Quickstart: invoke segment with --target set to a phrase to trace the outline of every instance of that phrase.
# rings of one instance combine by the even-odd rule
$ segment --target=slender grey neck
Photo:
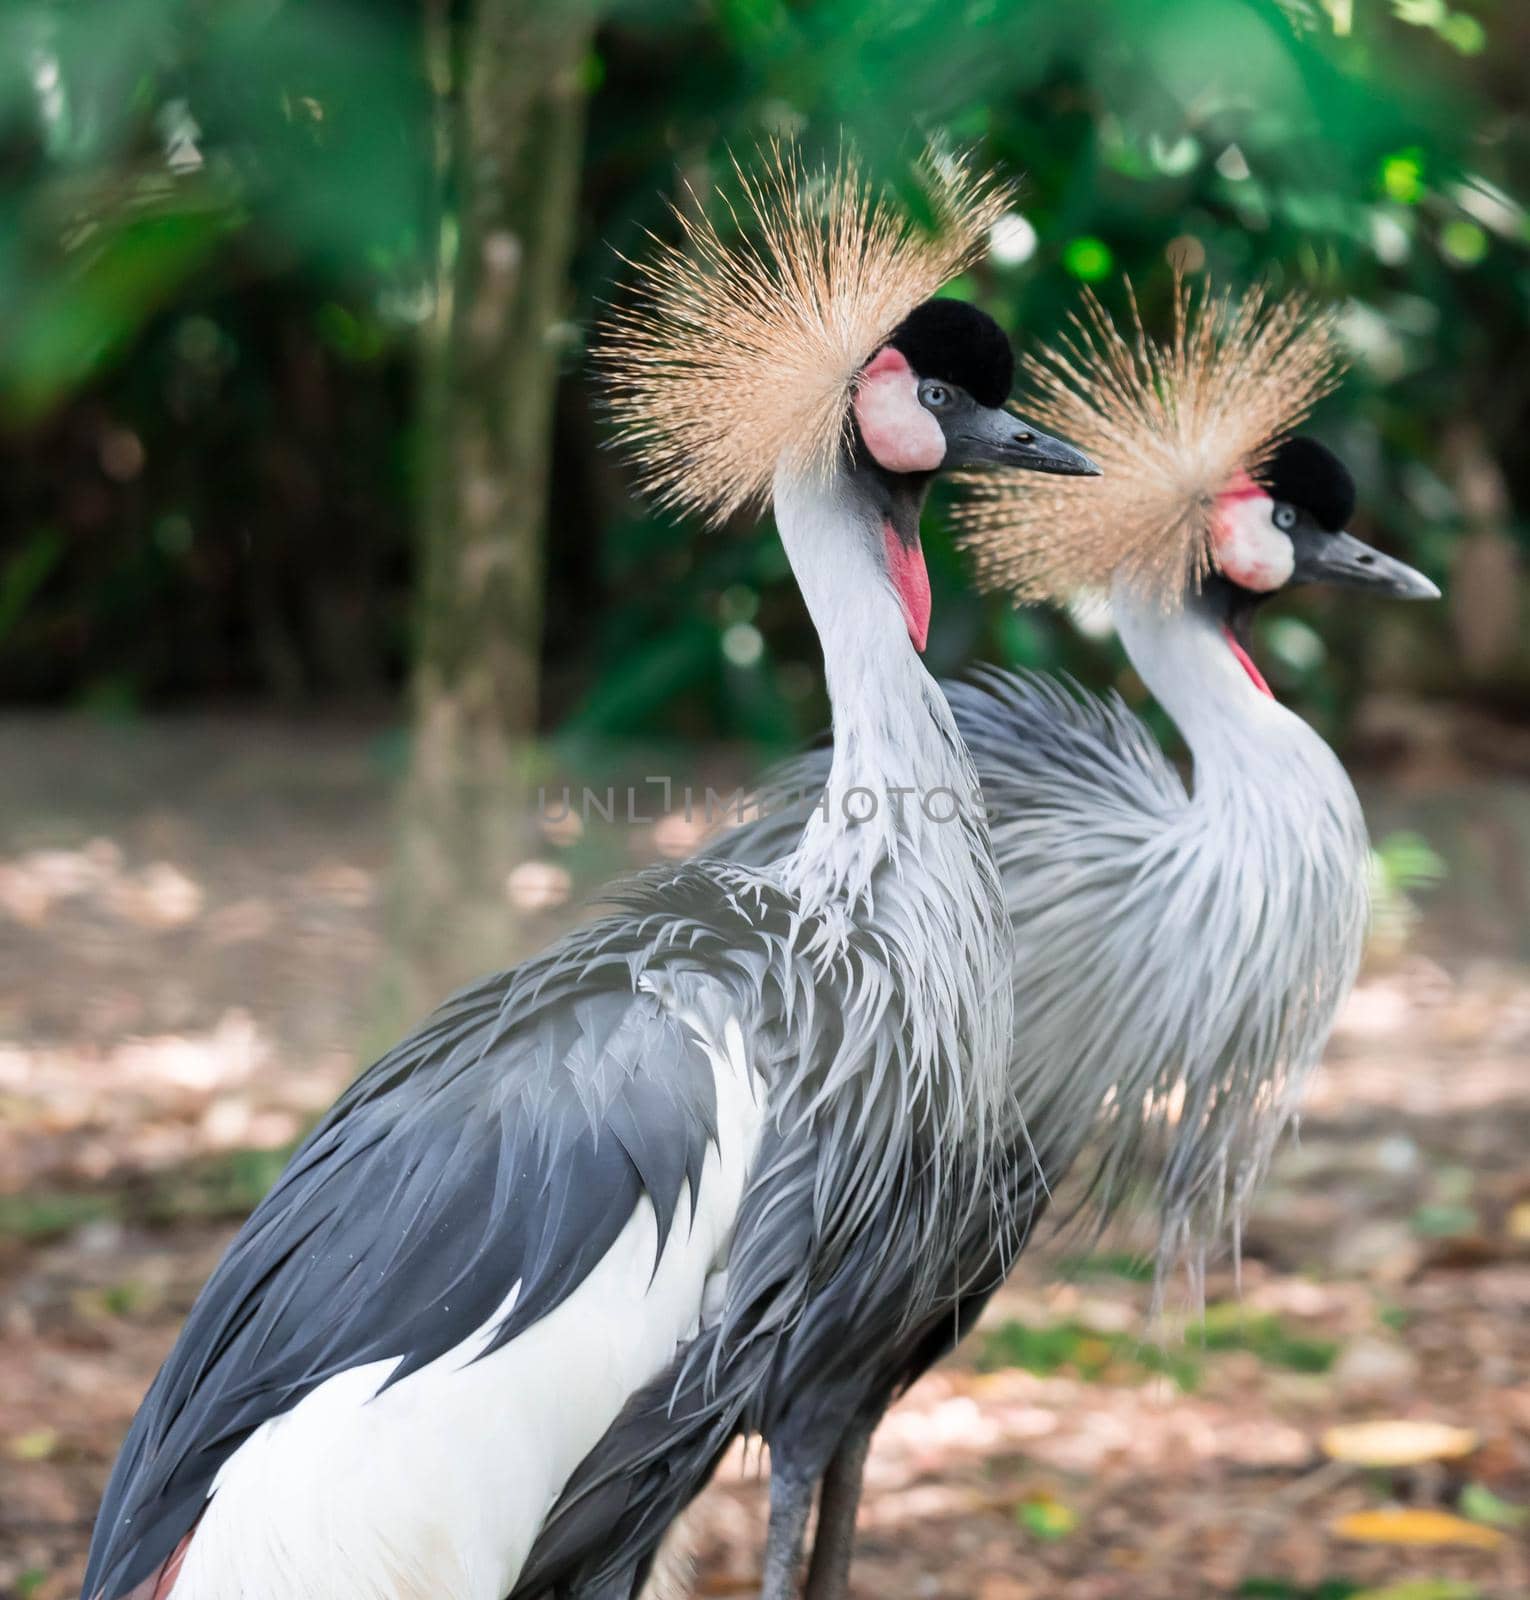
[[[910,1141],[925,1149],[925,1181],[946,1185],[930,1219],[950,1218],[991,1202],[985,1153],[1017,1120],[1008,1069],[1013,939],[976,774],[947,701],[911,643],[885,555],[887,535],[915,537],[922,482],[897,483],[844,463],[827,481],[779,475],[774,489],[778,527],[822,643],[832,704],[834,744],[829,778],[795,848],[777,870],[802,909],[816,959],[832,963],[859,941],[860,953],[846,971],[885,974],[885,987],[851,988],[843,1001],[861,1014],[826,1074],[823,1093],[846,1091],[865,1106],[886,1155],[882,1177],[890,1182]],[[928,1244],[939,1261],[958,1232],[940,1223]]]
[[[833,716],[833,758],[825,797],[812,813],[787,875],[804,901],[839,904],[852,911],[869,899],[875,875],[885,862],[898,869],[925,855],[931,871],[960,873],[942,892],[957,893],[993,871],[983,838],[983,862],[972,861],[972,831],[951,821],[954,808],[977,813],[978,782],[946,701],[924,667],[912,643],[882,555],[888,521],[907,537],[915,535],[926,483],[911,483],[890,500],[886,480],[845,464],[824,480],[779,475],[774,489],[779,531],[822,645]]]
[[[1287,774],[1288,780],[1310,782],[1313,777],[1351,789],[1340,763],[1319,736],[1298,716],[1255,686],[1233,649],[1221,622],[1196,598],[1173,608],[1135,594],[1120,582],[1112,590],[1112,609],[1119,636],[1137,672],[1183,736],[1193,758],[1196,800],[1203,804],[1237,796],[1268,777],[1268,770],[1298,755],[1298,769]]]

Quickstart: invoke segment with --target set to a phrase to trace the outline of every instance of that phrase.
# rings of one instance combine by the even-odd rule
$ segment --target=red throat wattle
[[[1275,698],[1267,682],[1252,658],[1235,637],[1230,628],[1224,626],[1222,630],[1227,643],[1233,654],[1255,686],[1260,692],[1271,699]]]
[[[931,594],[929,578],[921,546],[916,535],[912,546],[905,545],[890,523],[884,523],[884,541],[889,573],[901,604],[909,635],[916,649],[922,653],[926,647],[931,610]]]

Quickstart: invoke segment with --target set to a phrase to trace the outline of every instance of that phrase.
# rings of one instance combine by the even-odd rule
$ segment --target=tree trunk
[[[400,990],[388,1003],[413,1015],[469,974],[512,959],[513,921],[504,883],[524,839],[526,758],[536,725],[545,517],[553,409],[579,182],[583,127],[581,67],[592,37],[592,15],[579,0],[476,0],[455,53],[443,0],[427,24],[429,68],[440,99],[438,138],[443,194],[436,316],[425,355],[424,468],[413,752],[404,805],[393,919]],[[454,104],[450,80],[454,56],[465,77]]]

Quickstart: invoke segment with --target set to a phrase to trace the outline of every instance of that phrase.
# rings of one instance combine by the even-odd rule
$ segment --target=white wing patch
[[[714,1031],[690,1010],[681,1014],[706,1048],[716,1080],[719,1144],[707,1151],[694,1218],[685,1186],[656,1272],[657,1225],[651,1202],[642,1199],[608,1253],[560,1306],[495,1353],[475,1360],[519,1296],[518,1282],[491,1319],[451,1350],[391,1388],[379,1392],[397,1361],[372,1362],[326,1380],[289,1411],[262,1426],[222,1465],[174,1587],[177,1600],[503,1600],[563,1486],[633,1393],[660,1372],[715,1306],[742,1192],[759,1142],[764,1102],[735,1016]]]

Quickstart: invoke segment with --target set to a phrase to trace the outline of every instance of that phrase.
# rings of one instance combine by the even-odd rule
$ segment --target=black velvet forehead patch
[[[990,316],[966,302],[950,299],[934,299],[921,304],[905,319],[888,342],[902,353],[919,378],[937,378],[965,389],[981,405],[998,408],[1009,398],[1014,376],[1014,356],[1004,331]]]
[[[1320,526],[1331,533],[1346,530],[1356,506],[1356,488],[1354,479],[1341,460],[1318,441],[1306,436],[1292,436],[1281,443],[1265,466],[1257,473],[1257,479],[1274,500],[1288,503],[1311,514]]]

